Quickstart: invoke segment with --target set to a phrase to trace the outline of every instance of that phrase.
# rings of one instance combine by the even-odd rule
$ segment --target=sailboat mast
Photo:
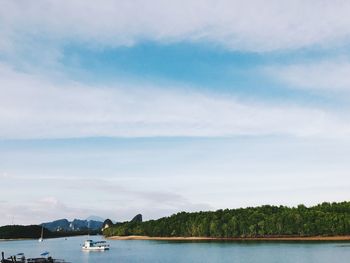
[[[38,241],[41,242],[43,241],[43,227],[42,225],[41,234],[41,235]]]

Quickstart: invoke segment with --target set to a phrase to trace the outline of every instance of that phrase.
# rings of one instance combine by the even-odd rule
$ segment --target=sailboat
[[[38,241],[38,242],[42,242],[43,240],[43,225],[41,231],[41,236]]]

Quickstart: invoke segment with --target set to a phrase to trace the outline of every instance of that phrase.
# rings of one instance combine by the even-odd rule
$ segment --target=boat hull
[[[90,247],[86,248],[88,247],[83,247],[82,250],[87,251],[102,251],[109,250],[109,247]]]
[[[102,251],[109,250],[109,245],[105,242],[107,241],[99,241],[95,242],[92,240],[86,240],[82,248],[85,251]]]

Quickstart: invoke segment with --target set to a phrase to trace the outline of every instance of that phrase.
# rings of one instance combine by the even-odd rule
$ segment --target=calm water
[[[174,242],[152,241],[108,241],[111,247],[111,251],[99,252],[83,252],[80,248],[86,237],[76,237],[53,239],[48,239],[41,243],[36,240],[6,241],[0,241],[0,250],[9,255],[23,252],[28,257],[35,257],[45,251],[49,251],[54,258],[62,258],[73,263],[130,262],[230,262],[259,263],[266,262],[308,263],[312,262],[319,263],[334,262],[341,263],[350,262],[350,243],[277,243],[255,242]],[[96,241],[101,239],[101,237],[91,237]]]

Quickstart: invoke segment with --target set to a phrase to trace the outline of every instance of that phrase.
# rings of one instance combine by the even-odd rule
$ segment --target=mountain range
[[[66,219],[61,219],[50,222],[46,222],[41,224],[40,225],[50,230],[51,231],[74,231],[89,230],[87,229],[94,230],[99,230],[101,229],[103,224],[103,219],[102,221],[92,220],[88,218],[88,219],[83,220],[79,219],[74,219],[73,221],[69,221]]]

